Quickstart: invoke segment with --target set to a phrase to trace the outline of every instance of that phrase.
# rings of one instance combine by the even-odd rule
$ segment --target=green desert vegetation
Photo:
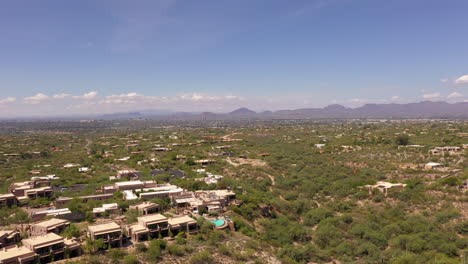
[[[18,157],[1,156],[0,161],[1,192],[6,193],[10,183],[31,179],[31,171],[39,170],[40,176],[54,174],[61,179],[52,182],[56,190],[52,198],[32,200],[26,204],[32,207],[51,204],[59,196],[75,197],[93,194],[102,186],[111,183],[109,176],[115,176],[117,170],[131,168],[141,172],[140,179],[174,184],[190,191],[220,189],[235,191],[238,202],[229,206],[224,214],[233,219],[236,231],[217,231],[207,221],[199,220],[200,232],[195,235],[180,234],[170,239],[155,239],[120,249],[110,249],[101,254],[97,252],[104,246],[97,242],[85,241],[83,245],[87,255],[68,263],[328,263],[335,260],[344,263],[460,263],[468,247],[468,223],[466,190],[461,187],[468,179],[467,151],[455,154],[432,155],[428,151],[436,147],[451,146],[461,147],[468,143],[467,138],[460,137],[457,133],[468,131],[467,122],[445,121],[421,122],[403,121],[264,121],[245,123],[181,123],[176,126],[154,122],[123,121],[119,123],[85,124],[38,125],[37,129],[27,133],[19,127],[14,134],[5,130],[1,139],[3,154],[18,153]],[[126,218],[126,225],[137,222],[137,211],[128,209],[132,202],[122,200],[119,194],[106,201],[89,201],[85,203],[75,198],[67,206],[71,211],[85,213],[88,224],[97,221],[90,213],[93,208],[109,202],[116,202]],[[0,225],[5,226],[30,222],[29,216],[20,206],[0,210]],[[206,175],[195,171],[203,168],[208,172],[225,176],[216,183],[208,184],[198,180]],[[83,223],[75,223],[62,233],[67,237],[83,237]],[[184,172],[185,178],[174,178],[170,174],[150,175],[153,169],[178,169]],[[387,193],[368,187],[382,181],[395,184],[402,183],[404,188],[390,188]],[[173,213],[172,200],[153,199],[167,215]],[[91,168],[89,172],[79,173],[77,167],[63,168],[68,162]],[[434,170],[423,167],[428,162],[438,162],[445,168]],[[206,166],[198,165],[197,160],[214,160]],[[86,184],[82,189],[71,189],[78,184]],[[167,151],[155,151],[156,147],[172,149]],[[105,215],[100,218],[112,218]]]

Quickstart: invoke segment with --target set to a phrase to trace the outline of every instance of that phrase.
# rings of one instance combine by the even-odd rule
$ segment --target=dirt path
[[[264,172],[264,174],[268,176],[272,183],[271,187],[270,185],[269,187],[269,191],[272,192],[273,192],[273,187],[274,185],[275,187],[276,183],[275,177],[269,174]],[[280,193],[279,197],[281,200],[286,201],[288,200],[284,199],[284,198]]]
[[[88,154],[90,154],[91,150],[91,149],[90,147],[93,142],[90,138],[86,138],[86,142],[87,142],[84,148],[85,148]]]

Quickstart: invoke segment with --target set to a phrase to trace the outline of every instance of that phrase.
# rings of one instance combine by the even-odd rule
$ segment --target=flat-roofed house
[[[140,189],[144,187],[144,183],[142,181],[136,180],[138,181],[132,181],[116,182],[115,185],[117,191],[130,190]]]
[[[132,181],[128,181],[116,182],[114,184],[102,186],[101,191],[104,193],[114,193],[118,191],[133,190],[141,189],[145,188],[156,187],[157,183],[154,181],[145,181],[136,180]]]
[[[111,247],[121,247],[123,242],[122,229],[117,223],[113,222],[101,224],[89,226],[87,231],[88,235],[92,240],[96,240],[101,239]]]
[[[68,208],[63,208],[59,209],[49,209],[41,211],[33,212],[31,215],[32,220],[34,221],[38,221],[48,216],[60,217],[64,218],[65,217],[69,217],[73,214],[72,213]]]
[[[153,215],[149,215],[138,217],[138,224],[148,229],[149,233],[151,237],[166,236],[169,234],[168,225],[168,218],[163,215],[159,214],[151,214]]]
[[[13,246],[15,247],[4,248],[0,249],[0,264],[33,264],[37,263],[37,254],[36,254],[31,250],[25,247],[21,247]]]
[[[127,227],[128,234],[130,237],[132,241],[137,242],[146,241],[150,239],[149,232],[148,228],[145,227],[139,224],[135,224]]]
[[[20,242],[21,239],[19,231],[15,230],[0,230],[0,248],[2,248],[14,245],[19,242]]]
[[[62,207],[64,206],[69,202],[73,200],[73,198],[69,197],[61,197],[57,198],[54,202],[54,203],[56,207]]]
[[[66,257],[65,250],[72,256],[76,256],[80,254],[81,250],[80,245],[75,241],[66,239],[54,233],[47,233],[49,234],[29,238],[22,240],[23,246],[37,254],[39,259],[39,263],[45,263],[62,259]]]
[[[399,183],[393,183],[380,181],[373,185],[365,185],[366,188],[368,188],[369,194],[373,194],[372,193],[374,189],[378,189],[379,191],[384,193],[385,196],[387,196],[390,189],[398,188],[400,189],[405,187],[406,185],[407,184]]]
[[[120,208],[119,208],[117,203],[112,203],[108,204],[104,204],[100,207],[93,208],[93,215],[97,216],[105,212],[109,213],[110,214],[119,214],[121,213]]]
[[[184,190],[181,188],[177,186],[169,184],[158,184],[157,186],[149,188],[142,189],[142,191],[144,191],[139,194],[140,199],[162,198],[172,198],[172,197],[180,195]]]
[[[444,154],[453,155],[461,154],[463,153],[463,149],[461,147],[453,146],[446,146],[442,147],[436,147],[433,149],[429,150],[429,153],[432,155],[446,155]]]
[[[123,178],[130,179],[137,179],[140,177],[141,173],[140,171],[129,169],[125,170],[118,170],[116,178],[119,179],[125,179]]]
[[[129,209],[137,210],[139,215],[148,215],[158,213],[160,210],[160,205],[152,202],[144,202],[129,206]]]
[[[186,215],[182,216],[180,216],[172,218],[171,217],[168,221],[170,231],[173,235],[177,235],[180,232],[185,232],[188,234],[194,233],[198,231],[198,228],[196,220]]]
[[[87,202],[90,200],[102,201],[104,200],[111,199],[113,198],[113,194],[109,193],[110,194],[103,194],[93,195],[83,196],[77,197],[83,200],[82,201],[86,203]]]
[[[35,182],[37,181],[24,181],[26,182],[21,182],[13,183],[13,184],[9,186],[9,191],[16,196],[18,200],[34,199],[40,197],[48,197],[52,196],[53,192],[52,188],[49,186],[45,186],[39,187],[41,186]]]
[[[41,197],[51,197],[53,193],[52,187],[48,186],[43,186],[45,187],[40,187],[27,190],[25,190],[25,197],[30,198],[28,199],[33,199]]]
[[[440,169],[445,167],[445,166],[439,163],[434,162],[430,162],[426,164],[425,163],[424,168],[429,170],[430,169]]]
[[[199,212],[203,209],[205,209],[209,212],[218,212],[224,210],[224,209],[236,196],[234,192],[227,190],[210,190],[206,191],[186,192],[180,195],[172,198],[174,202],[178,208],[184,208],[193,212]]]
[[[44,235],[48,233],[52,233],[59,234],[63,232],[70,224],[70,222],[66,220],[57,218],[51,218],[51,219],[32,224],[30,226],[30,232],[32,236]]]
[[[0,207],[4,206],[8,206],[9,207],[14,206],[18,204],[18,201],[15,195],[10,193],[8,194],[4,194],[0,195]]]

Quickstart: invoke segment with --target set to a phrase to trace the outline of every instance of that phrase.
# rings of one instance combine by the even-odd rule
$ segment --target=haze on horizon
[[[157,0],[128,1],[114,0],[95,0],[73,1],[45,0],[41,1],[20,0],[0,2],[0,117],[43,116],[113,113],[146,109],[160,109],[190,112],[214,111],[225,112],[241,107],[247,107],[257,111],[327,106],[335,103],[354,107],[369,103],[403,103],[427,100],[461,102],[468,100],[468,37],[466,33],[468,2],[464,0],[443,1],[433,0],[300,0],[296,1],[274,0],[203,1]]]

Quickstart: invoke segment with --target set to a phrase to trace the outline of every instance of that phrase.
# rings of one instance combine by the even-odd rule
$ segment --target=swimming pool
[[[210,221],[217,227],[223,226],[225,223],[226,222],[222,219],[218,219]]]

